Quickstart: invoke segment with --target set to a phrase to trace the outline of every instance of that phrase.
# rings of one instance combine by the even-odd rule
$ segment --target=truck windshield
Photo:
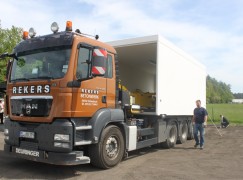
[[[13,81],[26,81],[40,79],[57,79],[62,78],[66,74],[69,62],[70,55],[71,49],[63,48],[57,48],[53,49],[48,49],[48,51],[31,51],[31,53],[27,53],[23,54],[19,53],[18,58],[14,59],[12,68],[11,72],[11,76],[10,80]]]

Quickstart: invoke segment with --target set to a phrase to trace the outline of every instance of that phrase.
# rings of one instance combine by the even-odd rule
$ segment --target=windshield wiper
[[[49,76],[38,76],[40,77],[26,78],[21,78],[10,80],[15,82],[18,81],[27,81],[41,79],[45,79],[50,80],[48,79],[53,79],[53,77]]]
[[[37,76],[39,77],[30,78],[28,78],[32,80],[33,79],[53,79],[53,77],[51,76]]]
[[[27,78],[19,78],[17,79],[12,79],[11,82],[13,81],[17,82],[15,81],[29,81],[29,79]]]

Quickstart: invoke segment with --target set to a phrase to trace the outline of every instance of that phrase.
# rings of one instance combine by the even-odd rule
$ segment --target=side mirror
[[[13,63],[12,59],[11,61],[10,59],[7,64],[6,73],[5,78],[8,82],[9,75],[11,68],[11,67]]]
[[[95,76],[104,76],[106,71],[107,52],[105,49],[100,49],[96,48],[93,50],[92,59],[92,75]]]
[[[7,84],[6,81],[1,83],[0,84],[0,91],[1,93],[5,93]]]
[[[0,59],[2,59],[6,57],[9,57],[9,55],[6,51],[6,53],[4,53],[0,55]]]

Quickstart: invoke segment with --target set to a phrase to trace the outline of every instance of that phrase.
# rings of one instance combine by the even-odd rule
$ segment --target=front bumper
[[[90,158],[86,156],[83,156],[83,152],[81,151],[75,151],[68,153],[47,152],[46,151],[38,150],[33,150],[23,149],[19,147],[12,146],[5,144],[4,147],[4,151],[12,157],[22,158],[28,160],[39,162],[58,165],[72,165],[85,164],[90,163]]]
[[[5,140],[4,151],[12,156],[30,160],[40,162],[59,165],[70,165],[83,164],[90,163],[90,158],[83,155],[83,151],[73,151],[73,137],[74,129],[72,124],[69,120],[65,119],[56,119],[53,123],[49,124],[41,123],[28,123],[12,121],[10,119],[6,119],[4,127],[7,131],[7,135],[5,131]],[[61,141],[54,140],[54,134],[64,134],[69,135],[70,139],[68,141],[63,142],[69,145],[65,148],[59,147],[55,147],[53,143],[58,143]],[[20,137],[21,131],[29,132],[33,132],[35,135],[34,139],[24,138]]]

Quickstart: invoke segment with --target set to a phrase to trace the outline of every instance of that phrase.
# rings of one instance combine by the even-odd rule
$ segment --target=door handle
[[[102,103],[106,103],[107,97],[106,96],[102,96]]]

